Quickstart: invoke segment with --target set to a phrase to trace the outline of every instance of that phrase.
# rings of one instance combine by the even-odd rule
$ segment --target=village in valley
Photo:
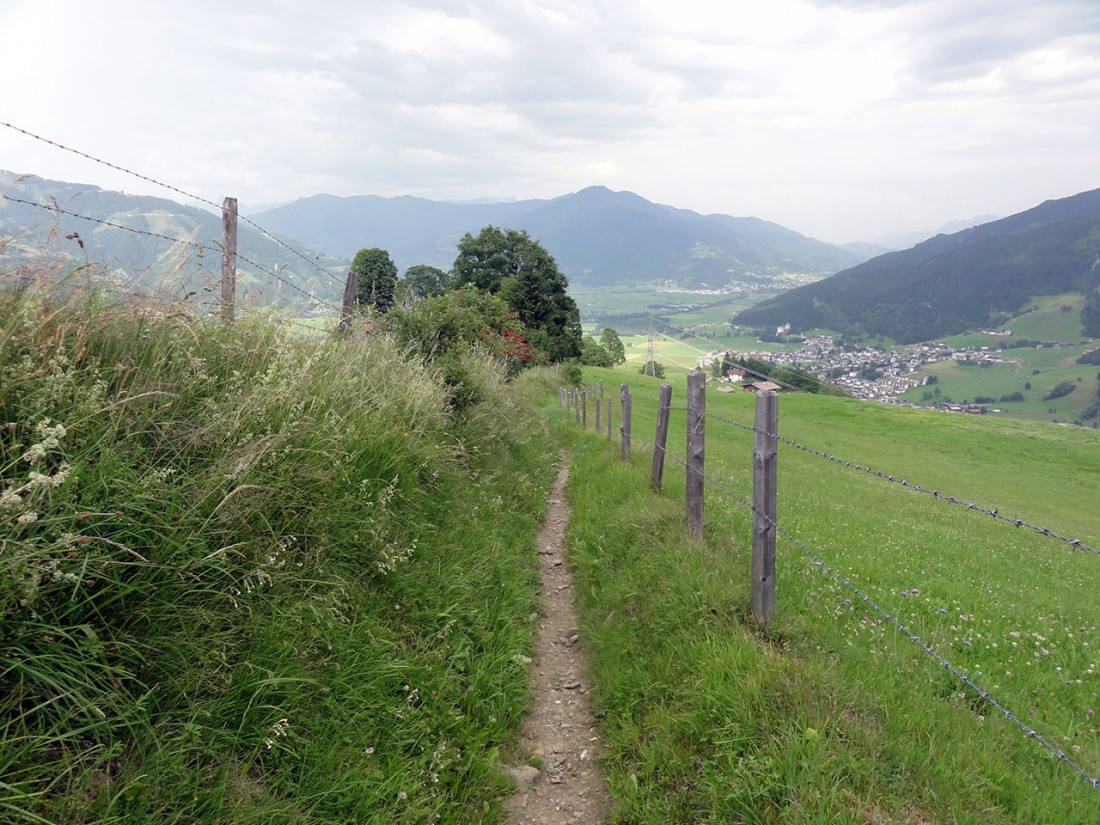
[[[843,389],[854,397],[886,403],[913,406],[899,398],[906,391],[929,383],[927,376],[917,375],[921,368],[932,363],[952,361],[986,366],[1017,362],[997,347],[954,347],[942,342],[922,343],[892,351],[876,347],[858,347],[841,342],[833,335],[822,334],[806,338],[798,349],[790,351],[757,351],[734,353],[734,360],[749,357],[804,370]],[[978,413],[986,411],[977,404],[929,403],[934,407],[948,411]],[[719,379],[731,383],[752,382],[756,376],[735,368]],[[700,359],[700,367],[708,368],[725,353],[716,349]],[[779,327],[776,334],[790,334],[789,328]],[[1007,334],[1001,330],[989,334]]]

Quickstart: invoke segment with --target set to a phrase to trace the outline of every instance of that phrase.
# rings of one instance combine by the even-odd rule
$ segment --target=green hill
[[[882,335],[904,343],[927,340],[996,324],[1018,310],[1035,296],[1075,292],[1090,295],[1100,283],[1100,189],[1048,202],[1024,212],[951,235],[940,235],[908,250],[882,255],[822,281],[792,291],[744,311],[735,318],[736,323],[755,326],[789,324],[802,329],[827,328],[851,334]],[[1086,306],[1081,317],[1088,324],[1090,309],[1096,315],[1096,298]]]

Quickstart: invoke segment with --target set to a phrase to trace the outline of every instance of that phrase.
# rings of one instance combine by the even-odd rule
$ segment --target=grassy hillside
[[[880,256],[820,282],[793,291],[740,313],[738,323],[757,325],[777,325],[789,323],[800,329],[831,328],[845,333],[883,335],[905,343],[929,340],[987,326],[1004,313],[1014,313],[1034,297],[1075,291],[1090,294],[1098,285],[1096,261],[1100,246],[1100,189],[1045,203],[1024,212],[950,235],[939,235],[908,250]]]
[[[949,398],[957,403],[981,397],[994,399],[990,406],[999,410],[999,414],[1015,418],[1060,423],[1080,422],[1091,427],[1096,418],[1081,419],[1098,398],[1097,367],[1077,364],[1078,357],[1098,347],[1092,339],[1082,338],[1079,319],[1084,297],[1079,292],[1034,298],[1019,314],[999,325],[1003,335],[994,336],[979,332],[947,338],[947,342],[957,347],[1005,347],[1004,353],[1013,363],[995,364],[982,368],[950,361],[928,365],[918,374],[937,377],[935,387],[918,387],[904,394],[901,398],[920,404],[937,403]],[[1065,381],[1076,387],[1070,394],[1054,399],[1044,400],[1056,386]],[[1022,394],[1024,399],[1004,402],[999,399],[1015,393]]]
[[[0,517],[3,521],[0,594],[0,819],[6,822],[97,823],[226,823],[471,822],[494,819],[509,785],[498,769],[527,701],[527,664],[535,612],[534,534],[557,457],[540,428],[506,396],[492,361],[468,358],[464,378],[477,383],[485,401],[456,414],[438,373],[408,358],[383,336],[305,342],[276,323],[240,323],[227,331],[195,319],[182,307],[46,294],[25,286],[5,291],[0,305]]]
[[[684,470],[670,457],[663,494],[648,490],[649,448],[659,382],[626,370],[585,373],[610,389],[627,380],[634,394],[635,459],[628,466],[617,459],[618,445],[580,429],[553,401],[546,410],[556,433],[573,454],[571,550],[587,636],[596,656],[594,687],[611,747],[605,759],[621,822],[821,822],[1092,823],[1100,816],[1100,793],[889,624],[892,615],[1090,775],[1100,773],[1100,690],[1095,555],[787,446],[780,446],[779,522],[802,543],[779,540],[777,617],[765,632],[754,629],[748,610],[749,508],[731,496],[751,496],[751,435],[715,418],[707,420],[707,475],[722,486],[707,486],[706,540],[693,544],[682,533]],[[1100,465],[1100,438],[1090,430],[938,414],[842,399],[782,395],[780,433],[801,443],[1075,538],[1100,548],[1100,527],[1093,501]],[[752,424],[752,396],[708,394],[709,410],[726,419]],[[684,455],[683,412],[675,412],[669,438],[669,453]],[[878,612],[806,554],[807,549],[884,611]],[[674,378],[673,408],[684,401],[683,378]]]

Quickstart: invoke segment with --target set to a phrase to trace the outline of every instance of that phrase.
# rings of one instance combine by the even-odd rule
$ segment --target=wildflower
[[[33,511],[29,511],[20,515],[16,520],[18,525],[24,525],[32,523],[38,520],[38,514]]]

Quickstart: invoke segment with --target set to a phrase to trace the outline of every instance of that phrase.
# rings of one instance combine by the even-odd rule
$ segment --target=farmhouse
[[[765,380],[761,380],[745,384],[743,388],[744,392],[749,392],[768,391],[773,390],[778,392],[781,388],[780,385],[770,381]]]

